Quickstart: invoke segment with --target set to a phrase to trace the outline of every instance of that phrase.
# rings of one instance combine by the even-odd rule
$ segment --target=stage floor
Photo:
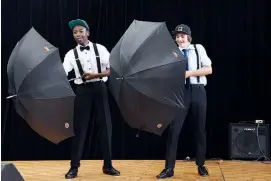
[[[163,180],[194,181],[206,180],[213,181],[271,181],[271,164],[268,164],[259,162],[237,161],[225,161],[221,162],[215,161],[207,161],[206,164],[208,168],[210,176],[204,178],[197,175],[197,168],[194,162],[178,161],[177,160],[174,177]],[[114,177],[102,174],[101,168],[103,162],[98,160],[88,160],[86,161],[82,161],[78,177],[73,181],[96,181],[107,180],[146,181],[152,181],[157,180],[155,176],[164,168],[164,160],[113,160],[113,166],[121,172],[121,176],[117,177]],[[66,181],[64,174],[69,170],[69,161],[14,161],[13,163],[22,175],[26,181]]]

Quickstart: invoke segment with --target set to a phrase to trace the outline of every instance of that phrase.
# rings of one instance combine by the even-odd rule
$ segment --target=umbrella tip
[[[138,139],[141,131],[142,130],[144,130],[142,129],[146,126],[145,125],[141,125],[138,129],[138,134],[137,132],[136,136]]]
[[[140,131],[140,129],[136,135],[137,138],[139,138]]]

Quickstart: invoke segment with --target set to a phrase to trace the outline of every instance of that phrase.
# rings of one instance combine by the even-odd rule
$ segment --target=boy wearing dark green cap
[[[112,131],[111,118],[107,95],[107,88],[105,83],[108,79],[108,75],[110,74],[110,69],[109,58],[110,54],[105,47],[99,44],[93,43],[88,40],[89,32],[89,26],[84,20],[79,19],[68,22],[73,34],[74,38],[78,45],[73,49],[68,52],[65,56],[63,64],[67,76],[70,71],[74,69],[76,78],[73,82],[77,85],[76,90],[76,94],[74,116],[74,127],[75,135],[72,140],[71,163],[70,162],[71,167],[65,177],[67,179],[75,178],[77,175],[83,150],[86,135],[88,126],[94,112],[96,119],[99,131],[100,143],[102,148],[104,160],[103,171],[104,174],[112,175],[116,176],[121,175],[119,171],[113,168],[111,158],[111,141]]]

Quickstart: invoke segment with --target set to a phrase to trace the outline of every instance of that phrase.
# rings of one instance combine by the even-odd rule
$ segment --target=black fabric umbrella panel
[[[14,106],[17,112],[22,118],[26,120],[30,127],[43,137],[56,144],[70,137],[74,136],[73,129],[73,112],[75,95],[66,76],[61,60],[58,49],[51,44],[46,40],[33,28],[31,28],[22,39],[18,42],[13,51],[8,62],[7,71],[9,83],[9,90],[10,98],[12,98]]]
[[[147,131],[156,134],[161,135],[167,127],[178,114],[184,114],[185,109],[183,96],[184,94],[185,72],[185,59],[176,45],[164,22],[150,22],[134,20],[116,45],[113,49],[110,57],[111,71],[109,88],[113,95],[123,115],[126,122],[133,128]]]

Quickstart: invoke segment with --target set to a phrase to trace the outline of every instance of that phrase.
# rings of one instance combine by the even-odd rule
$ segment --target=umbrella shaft
[[[13,96],[8,96],[7,99],[14,98],[12,97],[17,97],[17,95],[11,95]]]
[[[73,81],[74,80],[82,78],[80,77],[76,78],[74,78],[67,80],[69,81]]]

